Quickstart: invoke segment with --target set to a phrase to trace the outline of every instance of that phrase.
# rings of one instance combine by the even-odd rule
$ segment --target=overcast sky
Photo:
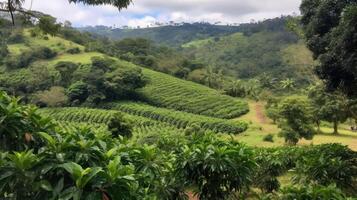
[[[291,14],[295,13],[299,13],[299,5],[302,0],[133,0],[134,2],[130,7],[119,12],[116,8],[109,6],[94,7],[81,5],[69,4],[67,0],[33,0],[32,9],[44,12],[56,17],[61,21],[68,20],[72,22],[75,26],[98,25],[117,26],[128,25],[133,27],[138,26],[145,26],[157,21],[162,22],[174,21],[179,22],[195,22],[202,21],[215,22],[219,21],[227,23],[237,23],[248,22],[252,19],[259,20]],[[26,0],[25,7],[30,9],[31,0]]]

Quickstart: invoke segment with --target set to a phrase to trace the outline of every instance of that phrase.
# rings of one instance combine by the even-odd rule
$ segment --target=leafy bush
[[[31,63],[37,60],[42,59],[50,59],[56,56],[58,54],[57,53],[49,48],[45,47],[39,47],[34,49],[22,52],[21,55],[15,56],[9,56],[5,61],[6,66],[10,69],[15,69],[28,67]]]
[[[122,114],[120,113],[115,113],[113,117],[114,118],[111,118],[109,123],[108,126],[109,131],[112,133],[113,137],[123,136],[127,137],[131,137],[132,135],[132,124],[126,120]]]
[[[314,137],[315,132],[312,125],[313,123],[313,119],[311,111],[311,107],[307,99],[302,97],[292,96],[286,98],[280,103],[279,108],[279,115],[284,119],[280,123],[282,130],[279,135],[285,138],[286,143],[296,145],[301,138],[310,139],[310,140]]]
[[[318,185],[314,186],[308,185],[310,186],[294,187],[292,186],[284,188],[281,191],[281,195],[276,199],[283,200],[322,200],[326,199],[333,200],[343,200],[347,199],[343,192],[332,185],[325,187],[327,186],[320,186]]]
[[[263,137],[263,141],[268,142],[272,142],[273,144],[274,140],[274,135],[272,134],[268,134]]]
[[[69,49],[68,48],[67,53],[72,54],[78,54],[82,51],[77,47],[73,48]]]
[[[13,30],[10,36],[9,36],[7,41],[8,41],[9,44],[13,44],[22,43],[25,41],[25,37],[23,35],[22,31],[18,30],[14,31]]]
[[[295,181],[305,184],[314,183],[327,186],[331,184],[336,184],[337,187],[346,190],[352,190],[356,187],[357,183],[357,153],[349,149],[348,147],[337,144],[326,144],[324,145],[320,145],[309,149],[305,151],[301,159],[296,160],[296,166],[294,171],[296,175],[294,178]]]
[[[182,175],[191,183],[198,187],[197,193],[200,199],[214,200],[225,199],[234,192],[241,192],[248,188],[251,183],[251,178],[253,175],[253,169],[257,166],[253,159],[253,154],[251,150],[243,145],[231,143],[221,143],[208,135],[203,138],[200,136],[184,147],[182,153],[176,162],[178,172]]]
[[[34,199],[121,199],[125,200],[138,199],[156,199],[160,198],[169,199],[186,199],[181,180],[175,178],[171,167],[172,155],[166,155],[154,148],[145,146],[141,147],[130,146],[118,139],[113,138],[111,134],[105,131],[94,131],[87,127],[75,128],[68,132],[60,127],[55,127],[51,123],[35,113],[36,109],[31,107],[18,105],[18,101],[1,92],[0,97],[0,107],[1,117],[5,116],[0,122],[1,142],[7,145],[0,145],[0,174],[2,174],[0,181],[0,199]],[[25,141],[41,141],[34,150],[30,145],[25,151]],[[33,136],[27,132],[33,130]],[[43,122],[40,127],[39,122]],[[18,152],[15,150],[24,150]]]
[[[60,61],[62,62],[58,62],[55,66],[55,69],[60,72],[61,78],[61,85],[66,86],[70,84],[72,80],[73,76],[73,73],[78,69],[78,65],[76,63],[70,62],[66,62]]]
[[[37,133],[45,130],[52,126],[47,118],[42,118],[36,113],[36,109],[31,106],[26,106],[20,105],[19,100],[21,99],[12,98],[0,90],[0,114],[1,118],[0,123],[0,150],[19,151],[23,150],[30,147],[37,147],[41,141],[38,137]]]
[[[87,84],[82,81],[78,81],[70,85],[66,92],[70,102],[75,105],[78,104],[83,103],[87,98],[89,94],[89,92]]]

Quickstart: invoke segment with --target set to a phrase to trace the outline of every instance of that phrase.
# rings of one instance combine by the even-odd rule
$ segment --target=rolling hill
[[[232,133],[238,133],[246,130],[246,124],[235,123],[227,122],[223,119],[229,119],[238,117],[248,112],[248,106],[246,102],[240,99],[237,99],[221,94],[217,91],[195,83],[176,78],[166,74],[139,67],[131,63],[114,58],[112,58],[120,68],[140,68],[149,81],[145,87],[139,90],[141,100],[146,102],[154,106],[173,109],[178,116],[191,116],[193,114],[198,114],[196,118],[202,118],[201,122],[207,119],[211,124],[208,129],[222,131],[224,126],[237,126],[234,131],[225,131]],[[36,81],[37,76],[32,75],[34,71],[42,70],[46,73],[50,74],[50,79],[58,79],[59,72],[56,70],[55,65],[60,62],[72,62],[84,66],[91,63],[91,57],[102,57],[106,55],[96,52],[86,52],[83,46],[59,37],[53,37],[49,36],[43,37],[32,37],[28,28],[22,33],[25,41],[9,45],[10,56],[19,56],[32,49],[40,47],[46,47],[57,53],[54,57],[49,59],[39,59],[34,61],[27,67],[16,69],[9,69],[4,65],[0,67],[0,85],[5,88],[9,85],[13,84],[19,87],[24,87],[25,89],[31,85],[30,81]],[[69,49],[78,48],[79,52],[75,54],[68,53]],[[80,66],[78,70],[86,70]],[[84,73],[85,71],[74,72],[77,73]],[[201,115],[207,116],[205,118]]]
[[[149,39],[157,43],[178,47],[182,44],[198,39],[202,39],[212,37],[218,37],[231,34],[236,32],[240,29],[236,26],[223,26],[213,25],[205,23],[193,23],[195,24],[184,23],[183,25],[175,26],[174,25],[158,27],[147,28],[133,29],[112,29],[108,27],[103,26],[89,27],[79,28],[80,31],[84,31],[96,34],[118,40],[126,38],[144,38]]]

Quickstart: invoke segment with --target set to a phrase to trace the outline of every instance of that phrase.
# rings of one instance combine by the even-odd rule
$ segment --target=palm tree
[[[287,79],[280,81],[281,88],[285,90],[289,90],[289,91],[293,89],[294,89],[295,85],[295,81],[293,79],[287,78]]]

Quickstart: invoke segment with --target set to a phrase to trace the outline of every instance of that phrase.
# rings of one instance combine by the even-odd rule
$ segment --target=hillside
[[[164,107],[186,112],[203,115],[213,117],[213,123],[218,122],[222,123],[225,120],[219,120],[214,118],[234,118],[242,115],[248,112],[248,105],[243,100],[237,99],[221,94],[217,91],[198,84],[173,77],[162,73],[139,67],[131,63],[114,58],[106,57],[113,60],[119,68],[139,68],[147,79],[148,82],[146,86],[138,91],[138,95],[141,100],[158,107]],[[33,91],[33,94],[40,92],[33,88],[28,88],[36,82],[40,82],[43,78],[52,80],[53,87],[59,82],[60,73],[55,66],[61,62],[69,62],[78,64],[79,66],[77,70],[72,73],[79,77],[84,73],[88,73],[88,65],[91,65],[93,57],[105,57],[104,54],[96,52],[87,52],[83,46],[59,37],[46,36],[46,38],[38,36],[36,37],[31,36],[29,28],[22,33],[24,41],[8,45],[10,56],[16,58],[33,49],[44,48],[48,48],[56,53],[53,58],[45,59],[40,59],[32,61],[28,67],[23,67],[16,69],[9,69],[4,65],[0,67],[0,86],[9,91],[21,95],[21,91],[26,92]],[[77,48],[79,52],[75,53],[69,53],[69,50]],[[234,134],[246,129],[244,128],[238,131],[234,131]],[[26,98],[32,98],[30,93]]]
[[[242,33],[237,33],[217,39],[195,40],[183,45],[184,51],[193,56],[202,63],[209,63],[218,70],[223,70],[223,73],[231,75],[236,78],[244,79],[255,78],[264,73],[281,80],[285,78],[292,78],[298,82],[298,85],[306,84],[313,79],[312,69],[314,65],[311,52],[307,49],[303,43],[296,38],[293,34],[282,31],[277,32],[260,32],[247,36]]]
[[[111,29],[108,27],[102,26],[79,28],[80,31],[85,31],[118,40],[126,38],[145,38],[161,44],[179,46],[190,41],[198,39],[202,39],[212,37],[218,37],[230,34],[238,31],[240,29],[235,26],[221,26],[202,23],[196,23],[192,24],[186,23],[179,26],[168,26],[147,28],[133,29]]]
[[[279,82],[286,79],[292,79],[299,88],[306,86],[315,80],[312,69],[315,64],[312,58],[312,54],[305,46],[304,42],[298,36],[287,29],[287,23],[293,18],[289,17],[281,17],[254,23],[242,24],[238,26],[217,26],[209,24],[185,24],[181,26],[168,26],[152,28],[130,29],[111,29],[107,27],[91,27],[80,29],[84,31],[118,40],[125,39],[121,44],[127,44],[133,51],[125,51],[122,53],[133,53],[137,58],[130,58],[138,64],[151,67],[153,69],[172,74],[178,77],[190,80],[208,85],[204,79],[208,76],[210,70],[216,73],[221,71],[224,76],[236,79],[269,79],[268,82]],[[136,38],[137,37],[148,39],[153,41],[143,50],[140,41],[131,41],[126,38]],[[175,48],[160,50],[159,46],[163,44]],[[146,51],[143,55],[136,53],[136,48]]]

